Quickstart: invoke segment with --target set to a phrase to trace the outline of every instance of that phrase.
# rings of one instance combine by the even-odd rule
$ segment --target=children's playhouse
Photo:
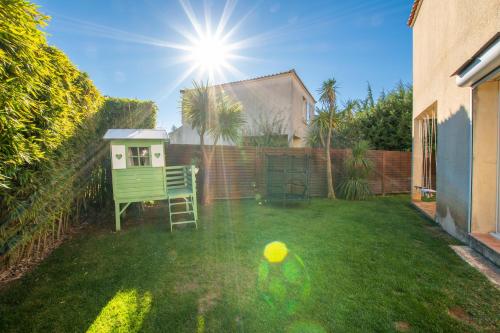
[[[196,195],[196,170],[193,165],[175,166],[166,166],[165,145],[167,134],[165,130],[153,129],[109,129],[103,138],[110,141],[113,194],[115,205],[115,219],[117,232],[121,229],[120,217],[131,203],[148,201],[167,200],[169,205],[170,227],[177,224],[194,223],[197,228],[198,219]]]

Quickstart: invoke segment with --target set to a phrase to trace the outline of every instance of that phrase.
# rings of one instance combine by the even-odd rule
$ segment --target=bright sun
[[[209,36],[205,36],[194,42],[190,51],[191,53],[190,57],[201,70],[208,72],[212,72],[221,70],[221,68],[227,66],[227,61],[229,57],[229,53],[228,46],[220,39]]]
[[[230,17],[236,5],[236,0],[227,0],[221,15],[216,23],[212,25],[212,19],[209,8],[204,8],[204,22],[199,21],[189,0],[179,0],[180,3],[193,29],[189,29],[178,27],[174,27],[182,36],[186,38],[186,43],[178,44],[171,46],[182,51],[183,54],[179,57],[179,62],[188,64],[189,67],[175,83],[181,82],[194,73],[197,79],[206,79],[212,83],[227,81],[226,74],[237,76],[243,75],[235,66],[234,62],[239,62],[251,59],[250,58],[239,54],[239,51],[251,47],[253,43],[257,43],[257,38],[251,38],[235,40],[236,34],[245,18],[237,21],[233,26],[229,26]]]

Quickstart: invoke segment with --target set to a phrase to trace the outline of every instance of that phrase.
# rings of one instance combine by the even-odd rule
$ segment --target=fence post
[[[256,147],[255,150],[255,167],[254,174],[255,172],[255,177],[254,181],[255,181],[254,195],[256,191],[262,195],[263,195],[262,186],[260,186],[264,183],[262,180],[263,171],[262,160],[263,159],[262,154],[262,148],[260,147]]]
[[[382,151],[382,173],[381,171],[382,179],[382,195],[384,196],[386,195],[385,182],[385,151]]]

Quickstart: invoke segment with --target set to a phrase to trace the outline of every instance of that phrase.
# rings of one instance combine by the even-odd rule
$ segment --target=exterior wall
[[[304,140],[307,131],[307,127],[305,122],[306,102],[310,104],[310,114],[312,117],[314,110],[314,101],[312,99],[293,74],[289,74],[254,80],[245,81],[222,85],[221,89],[234,100],[238,101],[242,104],[246,122],[244,131],[246,135],[252,135],[256,133],[257,128],[256,124],[263,119],[272,120],[277,117],[283,124],[285,133],[288,137],[290,144],[302,147],[306,144]],[[183,127],[170,134],[171,143],[194,144],[199,144],[199,136],[196,131],[191,129],[190,125],[183,122]],[[208,135],[205,138],[205,144],[213,144],[211,139]],[[232,145],[235,143],[229,142],[220,142],[220,144]],[[297,141],[295,137],[301,139]]]
[[[275,117],[279,118],[282,122],[285,128],[285,133],[290,137],[293,133],[292,114],[293,110],[291,98],[292,96],[292,81],[291,76],[287,75],[262,80],[248,81],[223,86],[223,91],[230,96],[233,100],[238,101],[242,104],[246,122],[245,134],[251,135],[254,134],[257,128],[256,123],[261,119],[271,120]]]
[[[473,98],[473,142],[474,146],[473,153],[473,172],[472,219],[471,228],[473,233],[486,233],[496,231],[497,174],[497,151],[498,139],[499,81],[485,83],[474,89]]]
[[[423,0],[413,27],[413,74],[414,92],[413,115],[414,119],[434,103],[437,107],[438,129],[437,162],[437,210],[436,219],[447,232],[463,240],[467,239],[468,225],[470,183],[471,121],[471,89],[458,87],[452,74],[499,30],[500,19],[499,12],[500,0],[461,0],[459,5],[456,0]],[[419,177],[414,155],[413,174],[414,182]]]
[[[184,124],[173,132],[169,133],[170,143],[175,144],[200,144],[199,136],[198,132],[194,129],[193,130],[189,124]],[[205,134],[205,144],[209,145],[213,145],[213,139],[209,136]],[[218,145],[234,145],[234,143],[223,140],[219,140]]]
[[[314,108],[315,104],[311,97],[306,93],[301,84],[293,75],[292,77],[292,99],[291,106],[292,104],[291,121],[291,133],[294,137],[291,142],[291,147],[305,147],[307,144],[306,140],[307,134],[307,120],[312,118],[314,115]],[[307,112],[309,113],[309,118],[305,117]],[[306,106],[309,105],[309,108]]]

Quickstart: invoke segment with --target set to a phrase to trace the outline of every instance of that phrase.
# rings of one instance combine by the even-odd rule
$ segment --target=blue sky
[[[208,17],[214,31],[226,6],[233,9],[223,31],[233,33],[227,38],[228,43],[244,46],[231,52],[239,56],[228,60],[235,70],[223,70],[223,76],[215,76],[216,83],[244,79],[288,70],[294,68],[314,95],[323,80],[333,76],[339,83],[339,99],[365,97],[367,81],[371,83],[375,93],[392,88],[399,80],[411,83],[411,30],[406,25],[412,0],[382,0],[360,1],[351,0],[301,1],[233,1],[226,5],[225,1],[191,1],[183,6],[179,1],[135,0],[73,0],[35,0],[42,12],[53,17],[46,29],[50,43],[63,50],[80,69],[88,73],[100,91],[105,95],[153,100],[159,105],[158,126],[169,129],[180,124],[179,89],[191,86],[192,80],[206,77],[206,73],[198,70],[186,76],[192,63],[178,61],[189,52],[175,47],[191,44],[185,34],[195,34],[195,30],[184,8],[191,8],[203,31]]]

